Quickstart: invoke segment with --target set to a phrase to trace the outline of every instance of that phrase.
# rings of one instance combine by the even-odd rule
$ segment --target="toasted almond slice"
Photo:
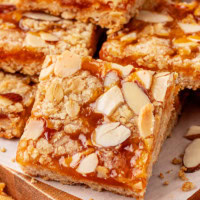
[[[184,136],[188,139],[193,140],[197,138],[200,138],[200,126],[191,126],[188,131],[186,135]]]
[[[130,137],[131,133],[131,132],[129,129],[122,125],[119,126],[119,123],[115,122],[117,123],[112,123],[104,124],[96,128],[95,133],[95,140],[96,144],[101,146],[106,147],[116,146],[122,143]]]
[[[12,104],[13,102],[9,99],[0,95],[0,105],[3,106],[8,106]]]
[[[195,42],[190,40],[187,38],[180,38],[173,40],[173,44],[177,47],[183,48],[184,47],[194,47],[198,45],[199,44]]]
[[[55,64],[54,71],[55,75],[56,75],[63,78],[72,75],[77,72],[77,71],[81,69],[81,65],[82,61],[81,57],[71,52],[67,51],[65,51],[57,60]]]
[[[153,134],[154,126],[154,120],[155,122],[153,111],[154,111],[154,107],[153,104],[147,104],[141,109],[138,120],[138,124],[139,132],[141,137],[145,138]]]
[[[106,86],[106,87],[114,85],[115,83],[119,81],[119,78],[117,72],[113,71],[112,71],[108,73],[105,78],[104,82],[104,86]]]
[[[46,41],[50,41],[55,42],[59,40],[59,39],[56,35],[48,33],[43,32],[41,33],[40,34],[41,38]]]
[[[44,131],[44,121],[42,120],[37,120],[31,119],[28,123],[25,128],[25,130],[22,137],[23,139],[30,140],[28,139],[36,140],[41,136]]]
[[[116,108],[120,106],[124,101],[122,93],[119,87],[118,86],[114,86],[105,93],[98,98],[96,104],[96,110],[101,113],[106,115],[109,116],[116,110]]]
[[[136,72],[137,75],[143,83],[146,89],[150,89],[152,81],[152,77],[154,73],[154,72],[146,70],[141,70]]]
[[[158,12],[153,12],[145,10],[141,10],[143,11],[140,11],[138,15],[137,14],[136,19],[146,22],[153,23],[161,23],[173,21],[173,18],[170,16],[166,14],[156,13]]]
[[[49,100],[47,101],[59,103],[62,99],[63,99],[64,95],[63,89],[61,84],[57,82],[52,82],[48,88],[46,94],[46,98]]]
[[[123,42],[131,42],[137,39],[137,35],[136,32],[132,32],[130,33],[125,35],[120,38],[120,41]]]
[[[77,166],[79,161],[80,161],[81,157],[81,153],[77,153],[72,156],[72,160],[70,164],[70,168],[71,167],[73,168]]]
[[[198,35],[191,35],[186,38],[189,39],[191,41],[196,42],[200,42],[200,36]]]
[[[27,33],[25,40],[25,45],[33,47],[42,47],[46,46],[46,44],[44,40],[40,37],[31,33]]]
[[[183,31],[187,34],[188,33],[192,33],[199,32],[200,30],[200,25],[198,24],[193,24],[181,23],[179,22],[178,24]]]
[[[196,170],[200,169],[200,139],[196,139],[194,140],[189,144],[185,150],[185,151],[183,159],[183,163],[184,165],[187,169],[187,171],[192,172],[196,171]]]
[[[39,78],[40,80],[44,80],[50,76],[50,74],[52,74],[54,69],[54,65],[52,63],[49,67],[45,68],[43,68],[40,74]]]
[[[133,66],[131,65],[123,66],[118,64],[112,63],[111,66],[112,70],[113,69],[119,70],[122,74],[123,78],[124,77],[128,76],[131,72],[133,68]]]
[[[53,21],[57,21],[61,20],[61,18],[50,15],[44,13],[34,12],[27,12],[23,14],[23,16],[34,19],[38,20]]]
[[[91,173],[95,171],[98,164],[98,158],[96,154],[97,153],[93,153],[89,155],[82,160],[80,164],[76,170],[78,172],[82,174],[86,174]]]
[[[139,114],[142,107],[147,104],[151,102],[150,101],[148,97],[144,92],[138,85],[137,83],[133,82],[124,82],[122,85],[122,90],[126,101],[129,107],[137,114]]]
[[[137,190],[142,190],[143,189],[143,185],[141,181],[136,183],[132,186],[132,187]]]
[[[152,86],[152,90],[151,88],[153,96],[156,101],[163,102],[165,98],[167,90],[169,83],[169,82],[171,79],[173,75],[168,72],[163,72],[159,73],[154,76],[154,80]]]

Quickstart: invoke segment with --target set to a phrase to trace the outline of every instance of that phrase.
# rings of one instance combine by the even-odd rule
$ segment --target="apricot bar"
[[[2,72],[0,72],[0,137],[2,137],[10,139],[14,137],[19,137],[22,135],[25,124],[27,120],[31,113],[31,109],[33,105],[36,86],[32,86],[30,82],[30,78],[17,75],[6,74]]]
[[[13,73],[18,72],[28,75],[34,76],[35,75],[39,75],[45,56],[50,54],[60,54],[66,50],[69,50],[78,54],[86,56],[89,55],[93,55],[96,49],[96,44],[98,40],[99,32],[96,26],[89,23],[85,24],[80,22],[69,20],[65,20],[61,18],[39,12],[27,12],[13,11],[9,12],[13,6],[0,5],[0,10],[0,68],[7,72]]]
[[[200,37],[200,6],[198,1],[192,1],[192,3],[173,3],[173,1],[169,2],[162,1],[159,5],[159,2],[156,7],[152,9],[143,10],[121,31],[114,34],[110,34],[107,41],[103,45],[99,55],[101,59],[126,65],[127,64],[134,64],[141,68],[159,71],[176,71],[179,75],[179,82],[182,88],[186,87],[196,89],[200,87],[200,83],[199,79],[200,73],[200,51],[199,47]]]
[[[131,19],[138,11],[140,7],[144,4],[145,0],[117,0],[119,1],[111,0],[83,0],[79,1],[73,0],[53,0],[55,1],[43,0],[38,1],[36,0],[18,0],[17,7],[22,10],[41,10],[45,11],[54,15],[60,15],[64,18],[69,19],[76,19],[80,20],[84,22],[88,22],[89,21],[99,25],[104,28],[115,29],[119,29]]]
[[[171,126],[170,122],[171,114],[174,109],[174,100],[177,93],[177,87],[175,83],[177,75],[174,73],[165,72],[159,73],[151,71],[136,69],[131,65],[123,66],[99,60],[95,60],[90,57],[81,57],[67,51],[59,56],[48,56],[45,61],[39,78],[40,81],[36,95],[36,100],[33,107],[31,116],[28,121],[23,135],[19,143],[17,154],[17,161],[26,173],[36,176],[40,176],[67,184],[78,183],[82,183],[98,190],[105,189],[120,194],[139,198],[143,198],[146,188],[148,180],[151,174],[153,164],[156,160],[162,143],[166,137]]]

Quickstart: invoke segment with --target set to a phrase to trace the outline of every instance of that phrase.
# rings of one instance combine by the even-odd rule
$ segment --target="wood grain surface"
[[[14,199],[19,200],[81,200],[81,199],[64,192],[57,189],[53,187],[39,181],[35,181],[32,184],[31,177],[22,174],[13,170],[2,165],[0,165],[0,181],[5,183],[7,187],[6,188],[6,192],[14,198]]]

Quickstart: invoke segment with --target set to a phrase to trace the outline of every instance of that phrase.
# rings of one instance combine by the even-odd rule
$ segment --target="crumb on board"
[[[164,177],[163,173],[160,173],[159,176],[159,178],[163,179]]]
[[[169,185],[169,183],[170,182],[166,181],[164,182],[163,183],[164,187],[165,186]]]
[[[178,158],[174,157],[176,158],[172,158],[174,159],[170,162],[174,165],[178,165],[182,163],[182,160]]]
[[[195,187],[195,185],[191,182],[186,182],[184,183],[183,183],[182,187],[182,191],[186,192],[194,189]]]
[[[188,179],[185,174],[185,171],[187,171],[187,168],[185,167],[181,167],[178,174],[179,178],[184,181],[187,181]]]
[[[4,152],[2,153],[6,152],[6,148],[4,147],[3,146],[0,150],[2,151],[0,152]]]
[[[169,174],[173,171],[172,168],[171,170],[169,170],[165,173]]]
[[[37,183],[37,180],[33,178],[31,178],[31,182],[32,184]]]
[[[17,159],[13,158],[10,160],[14,163],[16,160]]]

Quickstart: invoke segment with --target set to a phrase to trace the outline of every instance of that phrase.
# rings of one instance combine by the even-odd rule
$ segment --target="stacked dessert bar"
[[[0,76],[0,136],[9,138],[22,136],[18,146],[17,161],[25,172],[33,176],[39,176],[69,184],[84,184],[99,191],[103,189],[139,199],[143,199],[152,170],[153,164],[157,159],[163,143],[175,124],[181,103],[178,99],[178,92],[186,87],[196,89],[200,86],[199,58],[200,26],[199,20],[200,12],[199,2],[181,3],[176,1],[126,0],[76,0],[15,0],[13,5],[6,5],[4,0],[0,8],[0,67],[1,71]],[[99,59],[92,58],[95,52],[102,31],[107,31],[107,39],[100,50]]]

